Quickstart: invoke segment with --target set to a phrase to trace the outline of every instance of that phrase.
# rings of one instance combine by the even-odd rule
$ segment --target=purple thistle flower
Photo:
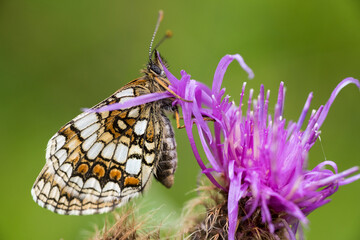
[[[224,96],[225,90],[221,88],[222,81],[228,65],[234,60],[238,61],[251,79],[254,75],[252,71],[245,63],[240,55],[226,55],[220,62],[215,72],[212,89],[190,78],[186,71],[181,71],[180,81],[175,77],[163,66],[170,83],[170,89],[183,98],[193,102],[186,102],[177,99],[174,103],[181,105],[186,129],[194,155],[203,172],[217,187],[228,192],[228,206],[229,228],[228,233],[229,239],[234,239],[237,225],[239,203],[240,199],[247,199],[245,206],[247,214],[243,220],[251,216],[257,208],[261,209],[262,222],[267,223],[271,233],[280,228],[288,229],[289,238],[294,239],[300,222],[306,225],[308,221],[306,216],[319,207],[329,202],[327,198],[337,191],[339,186],[350,183],[360,178],[360,174],[344,179],[350,175],[358,171],[358,167],[354,167],[338,174],[336,162],[330,161],[324,161],[311,170],[307,169],[308,153],[320,134],[320,128],[325,119],[331,105],[342,88],[351,83],[360,88],[360,84],[358,80],[348,77],[338,84],[325,106],[320,106],[318,110],[312,112],[307,126],[302,132],[301,128],[309,109],[312,96],[311,92],[297,122],[289,122],[286,127],[286,121],[283,117],[283,110],[285,93],[283,81],[280,85],[273,118],[268,112],[270,91],[265,94],[263,84],[260,88],[260,93],[257,98],[253,99],[253,89],[246,104],[244,98],[245,82],[242,89],[239,107],[229,100],[229,96]],[[194,123],[197,127],[201,143],[211,168],[207,168],[201,158],[195,142],[192,130]],[[287,221],[273,223],[271,212],[282,213],[282,218]],[[226,186],[222,186],[215,178],[212,173],[224,177]],[[205,121],[204,116],[213,119],[214,123]],[[213,125],[213,134],[208,125]]]
[[[312,170],[307,169],[308,153],[320,134],[320,129],[332,104],[340,90],[349,84],[354,83],[360,90],[360,82],[353,78],[347,78],[340,82],[331,95],[327,103],[312,112],[305,130],[301,130],[304,121],[309,110],[312,97],[310,93],[297,122],[287,122],[283,117],[283,109],[285,97],[284,82],[280,83],[277,102],[275,106],[273,117],[268,113],[270,91],[265,92],[263,84],[257,98],[253,98],[253,89],[250,90],[248,101],[244,100],[245,84],[243,84],[239,106],[229,101],[229,96],[224,96],[226,90],[221,88],[222,81],[228,66],[233,60],[237,60],[242,68],[248,73],[249,79],[254,77],[252,70],[246,65],[242,57],[237,55],[227,55],[221,59],[215,72],[212,89],[201,83],[191,79],[190,75],[182,69],[180,81],[170,73],[164,64],[162,64],[167,77],[171,83],[169,87],[176,95],[167,92],[144,95],[123,103],[114,104],[100,108],[96,111],[108,111],[132,107],[138,105],[171,97],[175,97],[174,105],[181,105],[183,114],[184,123],[193,152],[202,171],[214,185],[227,193],[227,209],[229,222],[228,237],[231,240],[235,239],[237,225],[240,199],[246,199],[245,209],[248,214],[240,220],[244,221],[251,216],[260,207],[262,222],[267,224],[270,232],[284,228],[288,230],[288,238],[294,239],[300,223],[308,224],[306,216],[319,207],[329,202],[327,198],[337,191],[338,187],[352,182],[360,178],[360,174],[350,177],[360,168],[354,167],[339,173],[335,162],[327,160],[319,164]],[[196,124],[202,147],[211,166],[208,168],[200,156],[192,130]],[[272,218],[272,211],[282,215],[282,220],[274,222]],[[216,178],[222,178],[225,185],[221,184]],[[214,122],[206,121],[203,117],[209,117]],[[302,238],[302,230],[300,226],[300,237]],[[188,100],[183,102],[179,97]],[[213,125],[213,132],[209,127]]]

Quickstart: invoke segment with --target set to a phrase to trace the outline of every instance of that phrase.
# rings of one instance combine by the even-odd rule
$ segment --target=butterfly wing
[[[108,212],[121,205],[142,192],[154,169],[162,150],[162,131],[165,126],[162,119],[158,119],[162,111],[156,103],[149,103],[140,106],[136,106],[128,109],[105,112],[84,112],[65,125],[49,140],[46,152],[46,163],[35,182],[31,191],[34,200],[41,206],[60,214],[82,215]],[[151,92],[145,85],[146,81],[139,79],[130,83],[93,108],[95,109],[111,103],[127,101],[134,97]]]

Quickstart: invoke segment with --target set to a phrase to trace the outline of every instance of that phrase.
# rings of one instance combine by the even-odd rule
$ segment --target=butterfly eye
[[[156,74],[161,75],[162,74],[162,70],[156,65],[155,64],[151,64],[151,65],[150,69],[156,73]]]

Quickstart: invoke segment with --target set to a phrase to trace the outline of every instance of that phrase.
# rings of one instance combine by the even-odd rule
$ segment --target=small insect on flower
[[[174,96],[167,92],[169,84],[159,60],[157,52],[151,50],[152,44],[163,15],[161,10],[150,46],[148,67],[143,70],[143,76],[130,82],[112,95],[92,108],[79,115],[64,126],[52,137],[48,143],[46,153],[46,163],[36,180],[31,191],[34,200],[41,206],[59,214],[82,215],[108,212],[124,204],[141,193],[149,181],[151,174],[166,187],[172,187],[177,163],[176,145],[174,137],[174,131],[164,111],[178,112],[172,104]]]

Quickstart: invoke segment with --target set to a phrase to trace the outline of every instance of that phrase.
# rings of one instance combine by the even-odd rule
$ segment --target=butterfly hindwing
[[[164,116],[160,104],[155,102],[126,109],[103,112],[84,112],[65,125],[49,141],[46,153],[46,164],[37,179],[31,191],[34,199],[39,205],[60,214],[70,214],[75,215],[101,213],[110,211],[116,207],[120,206],[143,191],[161,155],[163,148],[164,128],[168,129],[169,120]],[[145,86],[146,81],[142,79],[136,79],[93,108],[94,109],[113,103],[128,101],[137,96],[149,93],[149,89]]]

